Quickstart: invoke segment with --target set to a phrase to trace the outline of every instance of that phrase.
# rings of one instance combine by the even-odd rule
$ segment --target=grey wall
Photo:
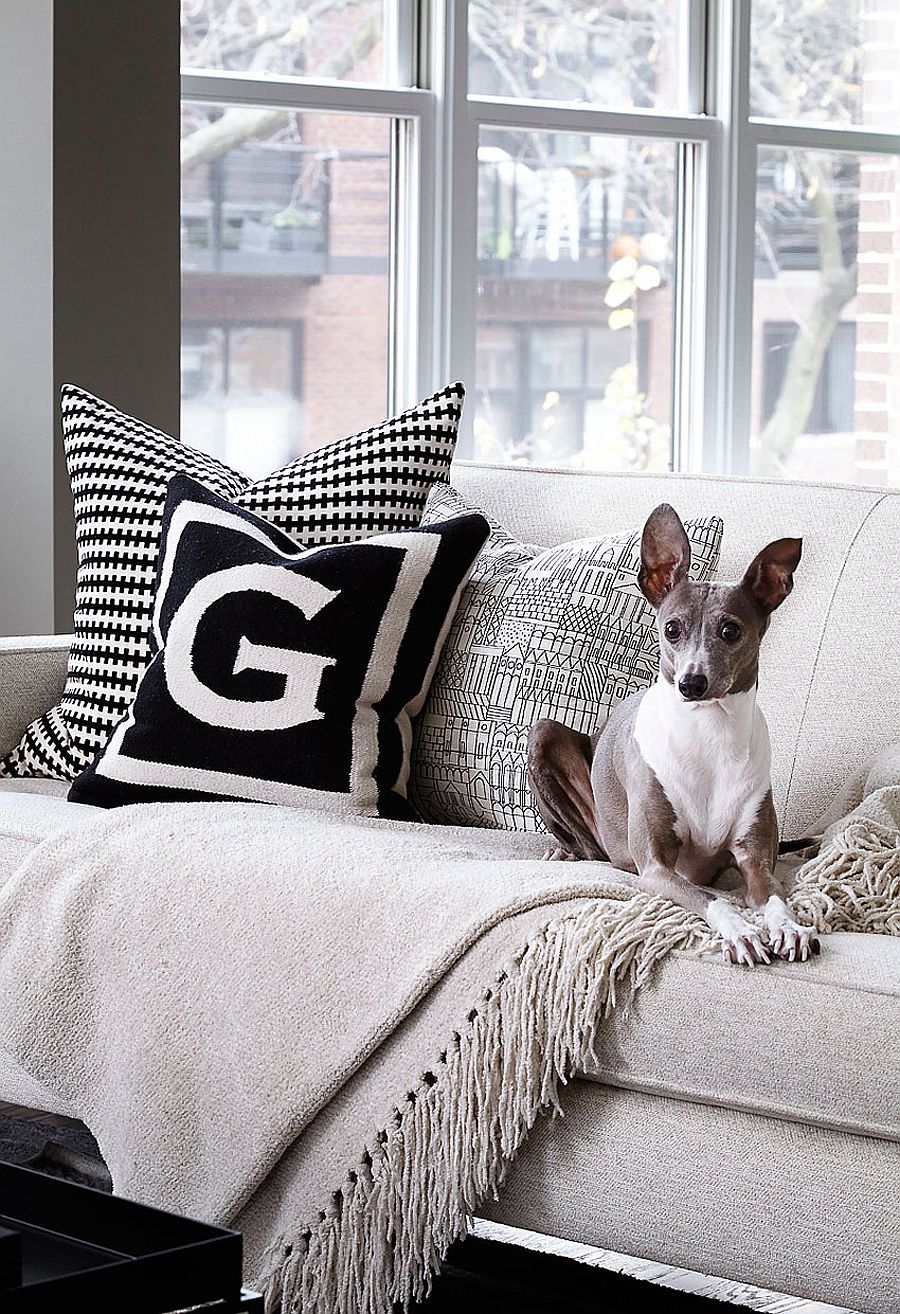
[[[4,0],[0,12],[0,262],[0,634],[41,633],[53,629],[53,438],[55,419],[52,376],[52,0]]]
[[[54,355],[53,412],[60,383],[76,383],[171,434],[178,434],[180,397],[179,78],[180,0],[56,0],[54,22],[53,150],[54,154]],[[71,496],[59,440],[55,454],[56,624],[61,632],[71,628],[75,559]],[[17,125],[24,120],[20,106],[0,122]],[[50,0],[13,0],[23,10]],[[3,25],[10,0],[3,0]]]

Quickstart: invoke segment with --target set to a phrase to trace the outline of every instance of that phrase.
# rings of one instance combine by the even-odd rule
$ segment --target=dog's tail
[[[782,855],[812,847],[818,848],[820,840],[812,837],[808,837],[800,839],[780,842],[778,846],[778,854]]]

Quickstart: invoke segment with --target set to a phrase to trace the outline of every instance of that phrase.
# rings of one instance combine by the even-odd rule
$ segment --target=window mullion
[[[434,116],[431,112],[417,118],[395,121],[393,160],[391,228],[390,370],[389,393],[392,411],[401,410],[448,381],[436,364],[439,325],[435,313],[436,256],[433,217],[435,211],[433,162],[435,133]]]
[[[882,155],[900,155],[900,134],[877,129],[852,128],[841,125],[823,125],[755,118],[750,118],[748,130],[757,146],[790,147],[806,150],[820,150],[858,154],[872,153]]]
[[[673,422],[672,468],[679,471],[696,471],[705,467],[705,417],[709,410],[705,384],[710,376],[707,359],[708,335],[707,328],[709,300],[706,294],[708,238],[704,204],[708,166],[707,150],[700,144],[684,143],[679,149],[677,165],[676,250],[672,418]]]
[[[416,88],[396,88],[359,83],[320,81],[272,76],[264,77],[235,72],[193,70],[181,74],[181,100],[224,105],[251,106],[402,117],[425,112],[432,99],[429,92]]]
[[[411,87],[417,85],[418,58],[417,43],[417,9],[416,0],[388,0],[385,4],[385,48],[389,52],[388,81],[402,87]]]
[[[423,78],[434,93],[435,123],[433,161],[433,201],[430,234],[433,255],[432,302],[431,312],[434,326],[432,380],[463,379],[472,392],[475,385],[475,345],[477,210],[477,125],[468,104],[468,0],[429,0],[421,5],[423,24]],[[463,458],[472,455],[474,397],[464,410],[457,451]]]
[[[707,41],[706,37],[710,6],[715,0],[679,0],[680,13],[676,26],[678,41],[676,60],[679,81],[678,104],[681,110],[693,114],[708,113],[707,82]]]
[[[717,0],[715,14],[714,67],[710,69],[713,106],[722,123],[721,162],[717,162],[712,151],[710,194],[711,224],[718,220],[718,233],[712,231],[707,263],[710,299],[708,368],[715,373],[708,395],[711,410],[707,418],[704,467],[711,471],[742,474],[749,470],[751,395],[753,283],[755,230],[756,148],[749,122],[750,33],[752,0]]]
[[[716,122],[702,114],[676,114],[643,109],[620,110],[532,99],[526,101],[494,96],[469,96],[470,109],[479,122],[493,126],[528,129],[546,132],[579,133],[613,136],[644,137],[671,140],[709,140],[716,130]]]

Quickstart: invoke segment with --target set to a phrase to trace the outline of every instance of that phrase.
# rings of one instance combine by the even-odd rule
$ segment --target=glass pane
[[[882,5],[860,0],[752,0],[751,113],[766,117],[895,128],[900,118],[900,86],[896,71],[900,62],[900,7],[895,3]]]
[[[678,68],[678,21],[685,8],[668,0],[547,0],[469,0],[469,89],[472,94],[587,102],[618,107],[675,108],[680,75],[685,71]]]
[[[665,469],[670,467],[673,321],[673,263],[676,145],[643,140],[491,128],[482,131],[478,155],[478,255],[475,429],[475,459],[611,468]]]
[[[260,475],[317,446],[381,421],[386,415],[391,121],[377,117],[290,112],[274,123],[267,111],[184,105],[182,117],[182,437],[252,475]]]
[[[181,65],[187,69],[200,68],[383,83],[393,76],[384,45],[385,15],[393,0],[299,0],[181,0]]]
[[[753,322],[752,466],[758,474],[885,485],[900,483],[900,277],[900,161],[896,158],[768,148],[760,153],[757,183],[757,235]]]

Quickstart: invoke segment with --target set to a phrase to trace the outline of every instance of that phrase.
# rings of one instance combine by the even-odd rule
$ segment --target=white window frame
[[[749,473],[757,157],[760,149],[769,146],[803,148],[862,154],[900,155],[900,134],[877,130],[754,117],[750,115],[751,0],[717,0],[708,30],[710,111],[717,114],[723,125],[721,172],[717,180],[723,199],[717,286],[714,295],[720,304],[719,321],[715,328],[716,352],[706,366],[717,371],[719,396],[708,412],[708,427],[718,435],[718,457],[707,467],[714,472],[742,474]]]
[[[900,134],[877,130],[756,118],[749,114],[751,0],[678,0],[683,112],[616,110],[570,103],[468,95],[468,0],[392,0],[385,41],[395,60],[395,86],[193,70],[182,74],[181,93],[184,101],[385,116],[395,121],[390,256],[392,291],[389,336],[389,405],[395,411],[458,377],[474,388],[476,319],[477,143],[481,126],[644,137],[678,143],[673,420],[673,468],[683,471],[745,474],[749,469],[757,153],[768,145],[900,156]],[[468,406],[460,453],[470,452],[473,406]]]

